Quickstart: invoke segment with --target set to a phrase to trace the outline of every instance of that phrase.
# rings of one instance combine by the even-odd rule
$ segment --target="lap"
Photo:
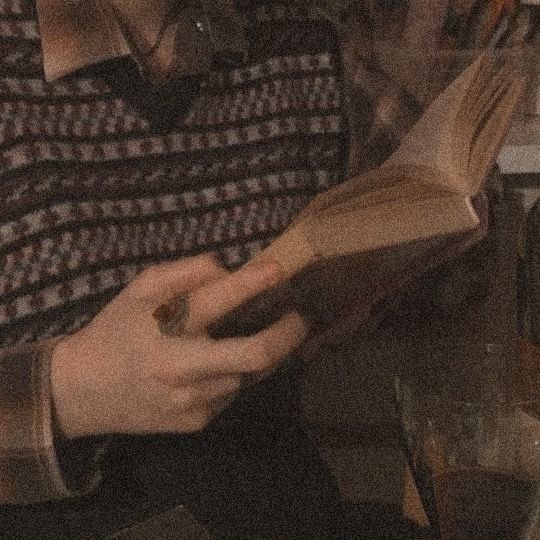
[[[122,437],[117,439],[105,463],[104,480],[95,493],[79,499],[19,510],[33,516],[33,522],[11,516],[11,522],[25,530],[24,538],[102,538],[124,527],[180,504],[185,504],[216,538],[252,539],[261,538],[343,538],[339,492],[304,427],[296,406],[294,378],[287,372],[278,375],[243,397],[203,432],[188,436],[172,436]]]

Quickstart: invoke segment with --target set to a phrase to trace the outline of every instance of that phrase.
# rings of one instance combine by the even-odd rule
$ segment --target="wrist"
[[[68,439],[72,439],[96,434],[88,421],[88,412],[92,407],[84,393],[84,373],[80,366],[84,364],[83,359],[74,350],[68,337],[56,344],[51,357],[51,385],[52,403],[55,425],[58,434]]]

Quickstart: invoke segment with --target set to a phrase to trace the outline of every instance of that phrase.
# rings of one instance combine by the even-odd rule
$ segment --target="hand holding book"
[[[477,241],[483,235],[482,222],[472,203],[474,197],[480,204],[482,186],[495,160],[523,88],[523,82],[517,71],[508,65],[498,68],[492,51],[486,50],[430,106],[393,155],[377,169],[355,177],[317,196],[300,214],[284,233],[256,257],[254,261],[270,259],[277,261],[288,278],[288,282],[244,306],[210,329],[213,336],[248,334],[261,328],[287,310],[294,309],[302,313],[315,329],[325,329],[353,305],[357,323],[368,320],[371,307],[378,298],[397,290],[407,279],[448,258],[448,253]]]

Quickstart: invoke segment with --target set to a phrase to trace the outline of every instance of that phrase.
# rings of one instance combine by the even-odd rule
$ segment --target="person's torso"
[[[166,119],[172,127],[161,129],[129,94],[139,99],[144,92],[123,81],[125,92],[90,70],[50,84],[43,82],[38,24],[35,19],[33,0],[0,0],[0,279],[0,347],[72,332],[83,326],[145,266],[209,251],[217,251],[228,268],[238,267],[278,235],[315,194],[343,180],[348,142],[343,114],[338,47],[332,29],[322,21],[311,20],[296,9],[272,2],[257,8],[242,8],[259,48],[243,67],[214,70],[188,107],[187,115]],[[111,68],[106,77],[121,76]]]

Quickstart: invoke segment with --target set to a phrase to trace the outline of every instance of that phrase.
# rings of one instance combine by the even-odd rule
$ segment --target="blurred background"
[[[528,82],[515,120],[486,189],[490,203],[490,229],[484,240],[455,259],[427,273],[377,309],[380,317],[367,337],[364,332],[337,347],[330,343],[307,362],[303,391],[304,410],[325,457],[338,478],[345,497],[352,502],[374,501],[402,505],[405,463],[399,445],[393,390],[394,375],[398,366],[411,361],[406,352],[406,343],[414,340],[420,348],[424,337],[438,333],[482,339],[516,339],[528,352],[531,369],[538,375],[540,336],[540,197],[540,38],[539,21],[540,1],[504,0],[311,0],[311,8],[331,19],[341,33],[348,108],[352,139],[349,171],[351,175],[378,165],[393,151],[427,105],[485,46],[496,46],[500,61],[509,59],[525,73]]]

